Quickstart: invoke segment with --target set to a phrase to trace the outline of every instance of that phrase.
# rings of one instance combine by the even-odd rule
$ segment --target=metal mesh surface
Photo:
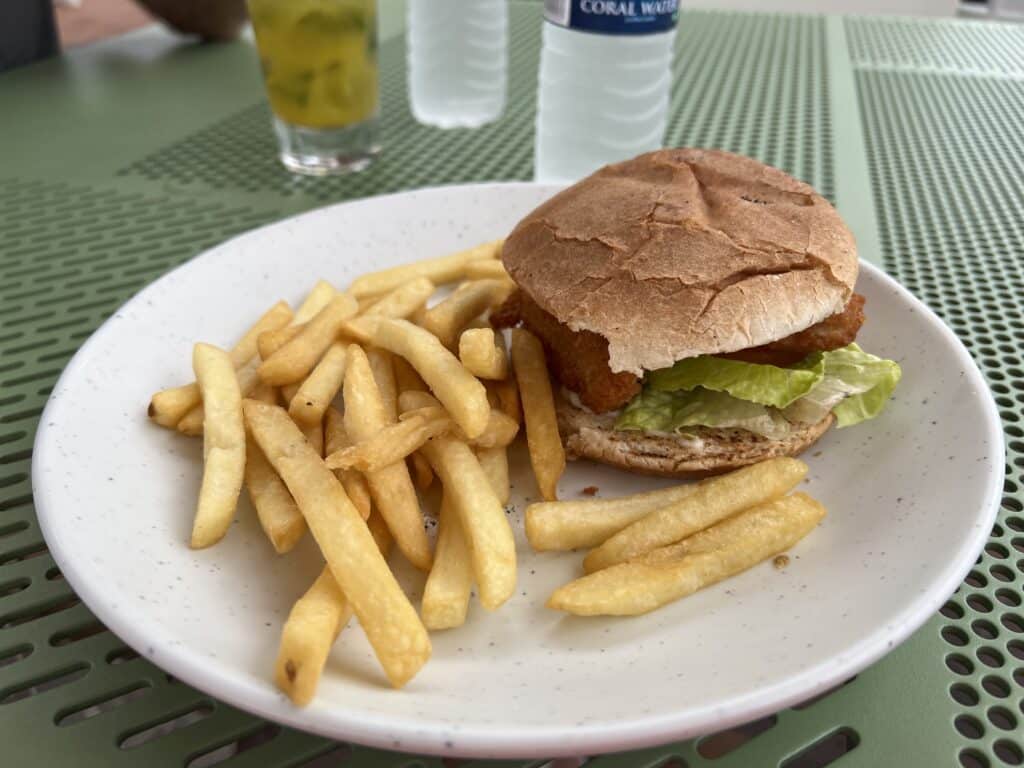
[[[1024,578],[1024,366],[1024,203],[1018,187],[1024,165],[1024,135],[1016,129],[1024,115],[1024,82],[1016,81],[869,71],[859,76],[886,268],[941,315],[967,345],[989,381],[1004,423],[1007,442],[1007,467],[1002,510],[981,558],[955,596],[943,607],[940,634],[946,644],[943,660],[952,678],[948,693],[960,708],[952,724],[965,741],[957,756],[963,766],[1022,765],[1021,723],[1024,716],[1024,611],[1021,607]]]
[[[1019,190],[1024,161],[1024,84],[1020,28],[956,24],[687,12],[682,17],[668,143],[716,146],[751,154],[791,171],[832,196],[839,152],[832,129],[842,121],[863,120],[886,267],[947,319],[978,359],[996,394],[1008,440],[1007,491],[999,523],[975,570],[939,616],[879,664],[814,702],[700,740],[589,761],[592,768],[681,766],[735,768],[962,764],[969,768],[1021,764],[1020,725],[1024,716],[1024,516],[1021,489],[1024,479],[1024,311],[1024,205]],[[74,596],[49,557],[34,518],[28,475],[32,440],[43,404],[61,368],[89,333],[131,294],[164,271],[236,232],[317,203],[431,184],[531,176],[533,95],[540,26],[538,6],[512,4],[510,105],[501,121],[478,131],[439,131],[414,124],[405,102],[403,42],[395,38],[382,44],[385,155],[367,174],[339,179],[295,179],[279,169],[262,94],[253,90],[249,107],[206,125],[193,121],[175,139],[126,158],[111,141],[105,171],[70,184],[34,179],[30,153],[7,159],[0,173],[19,173],[0,184],[0,736],[2,765],[265,767],[464,765],[340,745],[255,719],[170,679],[108,632]],[[829,90],[837,61],[856,68],[860,102],[835,105]],[[62,108],[55,97],[45,105],[45,117],[89,126],[102,109]],[[159,78],[182,62],[173,58],[149,72],[154,100],[169,97]],[[825,54],[837,25],[845,26],[851,56]],[[93,129],[115,133],[119,125],[97,125]],[[941,75],[955,69],[971,77]]]

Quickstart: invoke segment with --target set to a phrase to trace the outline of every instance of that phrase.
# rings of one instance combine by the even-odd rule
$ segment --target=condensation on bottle
[[[409,0],[407,24],[407,71],[411,111],[418,122],[440,128],[477,127],[500,118],[505,106],[507,86],[508,0]]]
[[[574,182],[604,165],[662,147],[667,121],[679,0],[545,0],[545,16],[539,77],[535,151],[535,179],[553,183]]]

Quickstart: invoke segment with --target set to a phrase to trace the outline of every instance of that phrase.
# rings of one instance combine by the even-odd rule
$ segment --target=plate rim
[[[469,190],[522,188],[557,191],[563,186],[530,182],[487,182],[426,187],[331,204],[285,217],[235,235],[199,253],[145,286],[117,308],[82,344],[61,373],[42,412],[33,443],[31,478],[36,517],[50,553],[74,593],[114,634],[136,650],[145,649],[144,658],[207,695],[262,718],[310,733],[372,747],[443,756],[503,758],[548,758],[598,754],[648,747],[690,738],[772,714],[829,689],[865,669],[908,638],[931,618],[967,575],[988,538],[1001,504],[1005,459],[1003,425],[990,389],[971,354],[949,326],[930,308],[880,268],[862,259],[859,267],[920,311],[949,343],[972,386],[982,393],[984,425],[994,452],[989,466],[986,496],[979,501],[977,521],[943,574],[918,596],[886,627],[879,627],[858,641],[843,658],[831,657],[773,685],[753,689],[710,711],[693,708],[686,711],[637,716],[625,724],[525,727],[501,724],[447,732],[437,728],[426,729],[413,718],[393,715],[388,721],[344,719],[293,706],[279,691],[268,691],[248,674],[239,680],[217,672],[216,665],[186,647],[160,642],[160,636],[135,625],[126,614],[109,607],[99,586],[80,570],[58,532],[58,515],[51,507],[37,458],[46,453],[56,430],[47,426],[59,405],[65,382],[75,378],[92,348],[111,328],[125,308],[155,293],[184,270],[270,228],[321,216],[339,207],[418,194]]]

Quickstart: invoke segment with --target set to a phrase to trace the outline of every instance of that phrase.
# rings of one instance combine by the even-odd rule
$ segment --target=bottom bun
[[[798,455],[819,439],[834,422],[832,413],[817,423],[796,428],[784,439],[771,439],[740,429],[693,427],[687,434],[678,436],[657,435],[633,430],[617,430],[613,428],[614,416],[596,414],[577,408],[561,398],[557,404],[559,427],[569,458],[587,458],[631,471],[645,474],[679,477],[711,475],[731,470],[773,457]]]

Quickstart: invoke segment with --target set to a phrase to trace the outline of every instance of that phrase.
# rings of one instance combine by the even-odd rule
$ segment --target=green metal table
[[[97,621],[63,580],[49,555],[34,516],[29,470],[36,423],[55,378],[85,338],[128,297],[160,274],[234,233],[321,204],[411,187],[482,180],[530,178],[540,5],[512,2],[509,106],[500,122],[476,131],[440,131],[415,124],[406,105],[401,0],[385,0],[381,53],[385,153],[372,169],[358,176],[320,180],[292,178],[278,166],[254,52],[247,42],[201,47],[152,28],[0,77],[0,765],[283,767],[457,765],[463,762],[380,752],[280,728],[213,700],[151,666]],[[1024,308],[1024,27],[969,22],[683,12],[680,22],[668,144],[715,146],[754,155],[811,182],[836,203],[855,231],[863,256],[879,263],[941,314],[973,353],[991,385],[1004,421],[1008,449],[1003,509],[976,567],[936,617],[884,660],[823,697],[742,727],[692,741],[590,760],[590,766],[786,766],[995,766],[1024,764],[1024,591]]]

